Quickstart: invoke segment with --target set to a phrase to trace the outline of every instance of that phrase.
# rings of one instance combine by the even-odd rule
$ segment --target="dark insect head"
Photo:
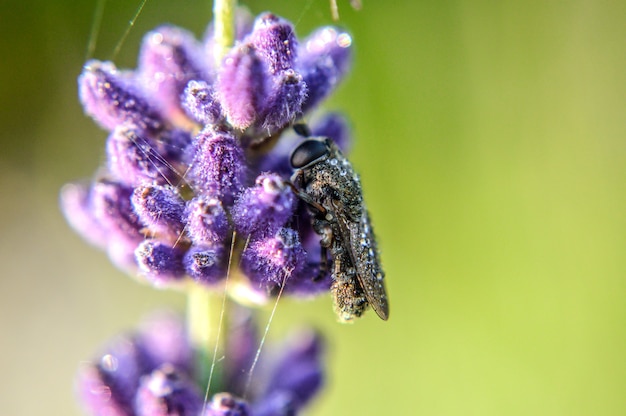
[[[322,160],[328,156],[330,152],[330,147],[326,138],[309,138],[300,144],[293,152],[290,159],[292,167],[295,169],[300,169],[318,162]]]

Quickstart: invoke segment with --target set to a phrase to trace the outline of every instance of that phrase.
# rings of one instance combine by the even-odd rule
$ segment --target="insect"
[[[331,139],[322,137],[309,137],[297,146],[291,155],[290,163],[295,171],[290,181],[297,195],[307,204],[312,215],[312,224],[315,232],[321,236],[320,242],[322,255],[321,273],[325,272],[327,267],[327,256],[329,250],[332,259],[331,270],[333,281],[331,289],[334,298],[335,310],[340,320],[349,321],[362,315],[369,304],[381,319],[387,320],[389,315],[388,300],[384,283],[384,274],[380,262],[375,238],[368,213],[364,203],[359,176],[354,171],[350,163]],[[300,188],[295,185],[299,180]]]

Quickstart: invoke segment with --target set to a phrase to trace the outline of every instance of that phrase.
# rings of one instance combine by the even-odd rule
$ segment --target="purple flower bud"
[[[202,61],[203,56],[201,45],[197,42],[192,34],[185,30],[172,26],[162,26],[144,36],[139,58],[138,78],[155,99],[155,105],[172,120],[182,115],[180,99],[181,94],[190,80],[197,80],[206,79],[208,74],[206,66]]]
[[[219,393],[214,395],[211,401],[208,405],[203,416],[251,416],[250,410],[247,404],[244,400],[239,399],[228,393]]]
[[[231,211],[232,219],[235,225],[235,229],[244,236],[253,235],[254,239],[264,236],[273,236],[284,226],[293,214],[297,200],[292,190],[285,184],[285,180],[276,174],[266,173],[260,175],[256,180],[256,185],[243,191],[238,198]]]
[[[187,85],[184,91],[182,99],[182,104],[188,115],[192,117],[196,121],[203,124],[212,124],[217,122],[221,117],[221,106],[219,102],[214,96],[214,90],[212,86],[203,81],[196,81],[192,80]]]
[[[279,130],[283,128],[302,115],[302,106],[307,97],[307,87],[300,74],[292,70],[287,70],[282,72],[274,80],[274,86],[265,106],[262,117],[262,129],[271,132]]]
[[[216,245],[222,243],[229,236],[230,228],[227,216],[222,206],[221,202],[217,199],[202,195],[196,197],[189,201],[186,208],[187,228],[187,232],[191,239],[195,244]]]
[[[230,329],[229,336],[226,341],[226,347],[229,354],[229,360],[224,362],[224,373],[227,381],[226,390],[238,394],[244,394],[249,374],[246,370],[250,369],[254,360],[258,346],[258,341],[259,337],[257,323],[254,315],[249,310],[242,308],[233,308],[233,313],[230,317]]]
[[[94,184],[91,193],[91,200],[94,217],[107,232],[109,236],[116,235],[124,239],[138,243],[144,239],[144,235],[141,233],[142,225],[133,209],[131,202],[131,197],[133,189],[117,182],[103,180]]]
[[[135,338],[138,346],[142,354],[142,364],[146,371],[151,371],[166,363],[173,365],[178,369],[191,374],[193,369],[193,352],[188,339],[186,327],[178,314],[167,311],[161,311],[151,314],[148,319],[142,322]]]
[[[79,394],[85,406],[92,414],[113,415],[125,416],[133,414],[132,409],[134,392],[137,387],[142,373],[141,360],[141,353],[133,339],[126,337],[120,337],[106,350],[97,363],[82,367],[78,379]]]
[[[256,283],[261,287],[271,290],[286,283],[288,278],[299,273],[306,263],[306,253],[300,243],[297,232],[288,228],[283,228],[276,235],[251,242],[242,255],[241,262],[241,268],[251,281]]]
[[[183,219],[185,208],[185,203],[178,193],[174,188],[155,185],[149,186],[142,186],[135,188],[131,199],[134,209],[140,220],[147,228],[148,234],[152,237],[163,238],[167,241],[174,243],[180,238],[184,228]]]
[[[91,190],[86,186],[82,184],[67,184],[61,189],[60,202],[61,208],[66,219],[75,231],[91,244],[102,249],[106,247],[107,241],[106,231],[103,229],[94,216],[91,201]]]
[[[280,356],[280,360],[274,370],[274,374],[268,385],[268,391],[264,394],[271,397],[274,392],[289,391],[295,401],[296,407],[300,408],[314,396],[323,384],[323,374],[321,366],[321,358],[323,346],[321,336],[313,331],[307,331],[292,337],[290,344]]]
[[[182,130],[163,131],[156,137],[138,130],[124,126],[118,126],[109,137],[107,141],[107,160],[109,171],[122,182],[131,185],[149,184],[153,183],[162,184],[170,183],[177,184],[181,179],[184,169],[184,154],[191,141],[190,134]]]
[[[352,138],[350,134],[350,130],[346,118],[342,115],[338,113],[328,113],[321,118],[321,119],[312,125],[312,135],[315,136],[331,138],[344,154],[350,150]]]
[[[156,131],[163,128],[163,120],[156,110],[150,106],[139,90],[132,82],[130,75],[118,72],[113,63],[107,62],[101,62],[93,60],[87,63],[79,79],[79,95],[86,113],[103,127],[111,131],[118,125],[124,123],[135,126],[144,131]]]
[[[169,244],[162,243],[155,240],[145,240],[139,245],[135,251],[136,260],[140,271],[146,278],[149,281],[158,287],[167,286],[178,281],[183,277],[185,272],[182,261],[183,254],[182,250],[177,247],[173,247]]]
[[[143,377],[137,392],[135,407],[137,412],[137,416],[197,416],[202,408],[202,397],[194,383],[179,372],[171,365],[167,364],[147,375]]]
[[[253,44],[257,50],[259,55],[269,65],[269,71],[272,75],[284,70],[291,69],[296,58],[297,54],[297,39],[295,35],[293,26],[287,21],[277,16],[270,13],[265,13],[257,17],[252,32],[246,42]]]
[[[294,416],[298,414],[298,409],[296,401],[293,395],[288,391],[280,390],[282,391],[273,391],[262,398],[259,402],[255,403],[252,410],[252,414],[255,416]]]
[[[187,252],[184,257],[183,261],[186,272],[190,276],[197,282],[207,285],[212,285],[221,281],[226,275],[226,260],[224,255],[225,250],[223,245],[207,246],[197,245],[193,245]]]
[[[233,49],[228,55],[224,61],[220,71],[217,86],[217,94],[228,121],[235,128],[243,130],[252,124],[256,119],[265,100],[267,79],[264,65],[261,61],[253,47],[245,44]]]
[[[246,167],[243,151],[232,134],[226,131],[218,131],[211,129],[205,129],[197,135],[194,141],[194,159],[190,168],[189,177],[193,182],[194,188],[205,192],[212,197],[219,198],[226,207],[232,205],[235,197],[242,189],[246,174]]]
[[[300,58],[297,63],[297,69],[301,73],[308,88],[308,96],[306,101],[303,105],[303,113],[318,105],[338,84],[349,69],[351,57],[351,38],[347,33],[339,31],[332,27],[324,27],[316,31],[308,37],[299,49]]]

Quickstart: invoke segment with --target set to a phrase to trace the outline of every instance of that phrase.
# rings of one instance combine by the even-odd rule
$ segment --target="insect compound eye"
[[[325,156],[329,153],[329,149],[324,141],[313,139],[308,139],[301,143],[293,152],[291,156],[291,164],[294,169],[301,168]]]

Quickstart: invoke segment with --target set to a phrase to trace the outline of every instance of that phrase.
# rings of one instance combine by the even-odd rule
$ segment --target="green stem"
[[[234,43],[235,37],[235,13],[237,5],[237,0],[214,0],[213,15],[214,13],[214,22],[215,58],[217,66],[220,66],[223,58]]]
[[[187,305],[187,319],[189,338],[192,345],[196,353],[197,366],[196,364],[198,382],[205,383],[209,378],[212,359],[218,341],[218,334],[220,322],[220,311],[222,304],[219,298],[210,291],[196,283],[191,283],[188,290]]]

